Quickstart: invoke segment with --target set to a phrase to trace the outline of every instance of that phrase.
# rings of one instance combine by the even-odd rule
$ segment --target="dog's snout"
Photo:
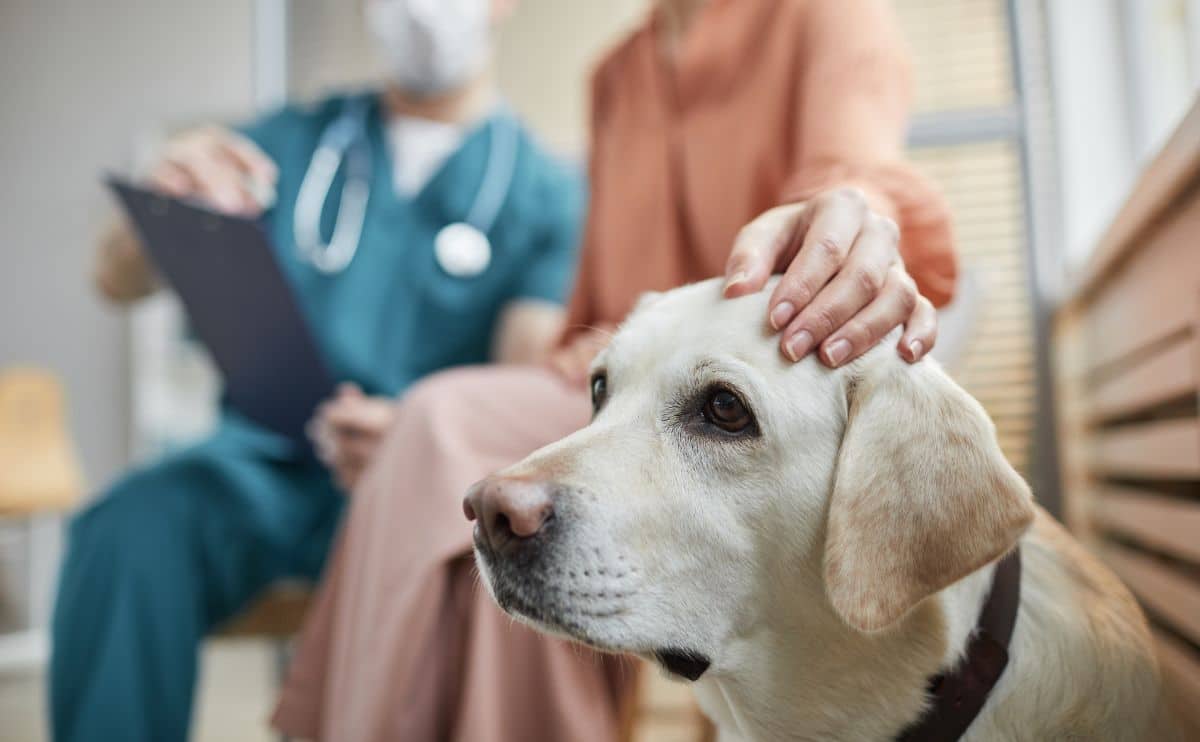
[[[498,550],[508,545],[535,537],[553,516],[553,494],[556,488],[551,483],[499,478],[488,478],[474,485],[462,502],[467,519],[477,521],[479,530],[489,546]]]

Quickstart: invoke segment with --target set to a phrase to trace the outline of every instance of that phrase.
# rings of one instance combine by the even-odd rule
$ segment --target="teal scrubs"
[[[414,198],[399,197],[393,189],[392,166],[376,96],[333,98],[310,108],[290,107],[242,129],[280,166],[277,203],[264,217],[279,258],[334,373],[374,394],[398,395],[424,375],[454,365],[486,362],[500,309],[516,299],[562,301],[572,277],[583,196],[578,176],[546,154],[521,128],[516,166],[506,199],[489,234],[493,258],[483,274],[463,279],[446,274],[434,258],[433,239],[443,225],[465,219],[488,165],[490,119],[468,133],[460,147]],[[287,577],[317,578],[345,501],[323,467],[300,455],[292,444],[225,409],[216,433],[210,439],[125,476],[72,520],[54,617],[50,715],[55,740],[183,740],[187,737],[200,641],[212,628],[234,615],[269,584]],[[366,136],[374,156],[366,219],[357,255],[344,271],[327,276],[299,257],[292,231],[293,206],[306,168],[324,130],[356,99],[370,105]],[[330,191],[322,223],[328,240],[342,184],[341,173]]]

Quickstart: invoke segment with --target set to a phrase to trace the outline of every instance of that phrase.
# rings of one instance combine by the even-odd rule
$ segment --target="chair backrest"
[[[62,385],[54,375],[47,371],[29,368],[12,368],[0,372],[0,515],[24,514],[68,508],[78,500],[83,488],[82,478],[75,449],[68,429]]]

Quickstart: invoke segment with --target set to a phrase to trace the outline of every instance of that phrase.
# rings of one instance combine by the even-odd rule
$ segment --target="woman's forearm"
[[[158,279],[143,251],[139,241],[128,224],[122,221],[113,223],[106,231],[100,241],[94,278],[98,290],[106,299],[119,304],[132,303],[154,292],[158,286]]]

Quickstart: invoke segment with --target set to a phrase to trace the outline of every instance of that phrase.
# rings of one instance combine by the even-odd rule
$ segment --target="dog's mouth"
[[[504,611],[542,631],[581,642],[601,651],[639,655],[657,663],[672,675],[691,681],[699,679],[710,667],[711,659],[705,654],[681,645],[658,646],[632,641],[623,620],[628,608],[623,598],[629,587],[614,586],[611,582],[603,587],[581,585],[578,578],[596,575],[586,567],[565,570],[562,564],[567,561],[561,544],[543,543],[537,548],[510,550],[501,556],[477,532],[474,545],[481,574],[495,600]],[[577,550],[573,555],[577,564],[579,555]]]
[[[579,604],[577,591],[554,577],[563,570],[545,566],[554,562],[553,558],[534,552],[512,554],[500,557],[483,541],[476,537],[475,548],[479,565],[486,568],[484,578],[495,600],[505,612],[534,624],[540,630],[585,643],[597,649],[614,652],[629,651],[626,647],[615,646],[599,637],[588,626],[600,620],[619,617],[625,609],[610,598],[607,603],[597,605]]]

